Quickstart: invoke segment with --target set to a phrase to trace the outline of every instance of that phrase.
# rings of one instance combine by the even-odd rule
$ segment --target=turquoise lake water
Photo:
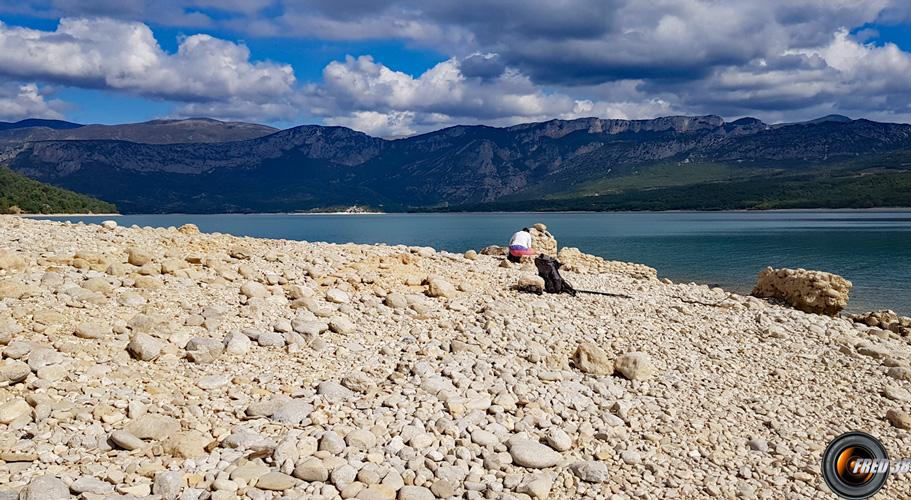
[[[906,315],[911,314],[911,211],[805,211],[737,212],[575,213],[394,214],[374,215],[294,215],[272,214],[242,215],[134,215],[115,217],[120,225],[173,226],[194,222],[203,231],[260,237],[313,241],[422,245],[458,252],[494,244],[505,245],[513,231],[540,221],[546,224],[561,246],[574,246],[605,258],[643,263],[656,268],[660,276],[679,282],[693,282],[717,285],[734,292],[749,293],[758,272],[765,267],[798,267],[829,271],[846,277],[855,284],[848,310],[861,311],[889,308]],[[50,219],[97,223],[112,217],[50,217]]]

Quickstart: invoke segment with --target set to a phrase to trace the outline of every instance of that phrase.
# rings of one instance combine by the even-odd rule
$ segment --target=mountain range
[[[529,210],[696,209],[911,206],[911,125],[855,120],[837,114],[802,123],[770,125],[751,117],[729,122],[711,115],[632,120],[589,118],[523,124],[509,127],[457,126],[407,138],[386,140],[342,127],[308,125],[280,130],[260,125],[204,119],[166,120],[111,126],[35,120],[0,125],[0,163],[33,179],[113,202],[124,213],[302,211],[361,205],[389,211],[418,210]]]
[[[40,141],[103,140],[115,140],[151,144],[198,143],[214,143],[246,140],[266,136],[279,130],[263,125],[240,122],[223,122],[206,118],[192,118],[179,120],[156,120],[140,123],[116,125],[87,125],[57,120],[28,119],[12,123],[0,121],[0,145]]]

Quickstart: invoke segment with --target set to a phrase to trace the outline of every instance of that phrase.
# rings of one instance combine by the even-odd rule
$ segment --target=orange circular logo
[[[890,462],[885,449],[879,440],[866,433],[855,431],[843,434],[834,439],[827,447],[823,455],[822,464],[822,472],[825,482],[834,493],[843,498],[851,500],[857,500],[869,498],[879,491],[884,485],[889,476]]]

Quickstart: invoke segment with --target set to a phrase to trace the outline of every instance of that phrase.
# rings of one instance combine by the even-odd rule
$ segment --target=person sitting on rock
[[[528,228],[524,228],[513,234],[509,242],[509,252],[507,258],[509,261],[519,263],[522,256],[533,256],[535,252],[532,248],[532,236]]]

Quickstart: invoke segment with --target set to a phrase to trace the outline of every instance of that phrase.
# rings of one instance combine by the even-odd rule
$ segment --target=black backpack
[[[575,296],[576,292],[572,285],[561,276],[559,272],[561,265],[553,256],[542,254],[535,258],[535,263],[539,276],[544,279],[545,285],[545,291],[548,293],[566,293]]]

